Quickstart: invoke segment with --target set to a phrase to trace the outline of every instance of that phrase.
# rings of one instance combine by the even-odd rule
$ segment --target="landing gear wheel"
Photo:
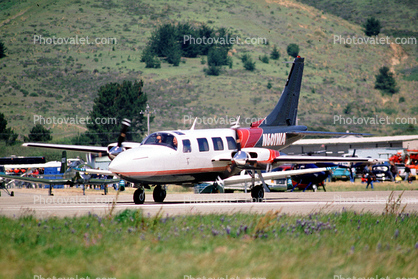
[[[255,202],[259,202],[263,201],[264,197],[264,190],[262,186],[260,184],[259,186],[255,186],[255,187],[251,189],[251,195],[254,203]]]
[[[145,200],[145,193],[143,188],[139,188],[134,192],[133,197],[133,199],[135,204],[143,204]]]
[[[159,202],[159,203],[163,202],[166,196],[166,190],[160,185],[158,185],[154,188],[153,193],[153,197],[155,202]]]

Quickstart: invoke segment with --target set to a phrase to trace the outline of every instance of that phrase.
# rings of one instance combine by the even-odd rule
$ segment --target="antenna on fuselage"
[[[231,123],[231,129],[237,130],[236,129],[240,128],[240,117],[239,115],[236,121]]]
[[[191,128],[190,129],[190,130],[194,130],[195,128],[196,123],[197,121],[197,117],[196,117],[193,123]]]

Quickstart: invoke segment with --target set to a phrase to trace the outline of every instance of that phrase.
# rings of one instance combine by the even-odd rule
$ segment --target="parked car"
[[[338,167],[333,171],[331,179],[333,181],[341,180],[348,181],[350,178],[350,172],[348,168]]]
[[[379,164],[381,165],[376,165],[372,166],[372,172],[375,176],[377,181],[393,181],[393,177],[391,171],[390,173],[390,168],[388,165],[384,164]]]

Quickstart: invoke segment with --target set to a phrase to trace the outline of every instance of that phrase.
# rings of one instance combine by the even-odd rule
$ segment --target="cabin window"
[[[224,150],[224,147],[222,139],[219,137],[215,137],[213,138],[212,139],[212,140],[214,148],[215,151]]]
[[[197,141],[198,141],[199,151],[201,152],[205,152],[209,151],[209,147],[208,142],[206,138],[198,138]]]
[[[141,144],[148,145],[161,145],[169,147],[174,149],[177,150],[177,139],[174,135],[167,133],[154,133],[150,135],[143,141],[143,143]]]
[[[236,144],[236,142],[234,138],[232,137],[226,137],[228,145],[228,149],[230,150],[234,150],[237,149]]]
[[[191,145],[190,140],[186,139],[184,139],[183,141],[182,139],[183,147],[183,152],[186,153],[190,153],[191,151]]]

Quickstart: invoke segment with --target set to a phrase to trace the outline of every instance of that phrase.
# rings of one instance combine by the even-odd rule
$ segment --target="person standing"
[[[367,174],[366,172],[367,183],[366,188],[367,190],[369,185],[370,185],[372,190],[373,188],[374,190],[373,183],[373,176],[372,172],[368,172]]]
[[[409,181],[409,178],[411,171],[409,167],[410,166],[405,166],[405,177],[404,181]]]

